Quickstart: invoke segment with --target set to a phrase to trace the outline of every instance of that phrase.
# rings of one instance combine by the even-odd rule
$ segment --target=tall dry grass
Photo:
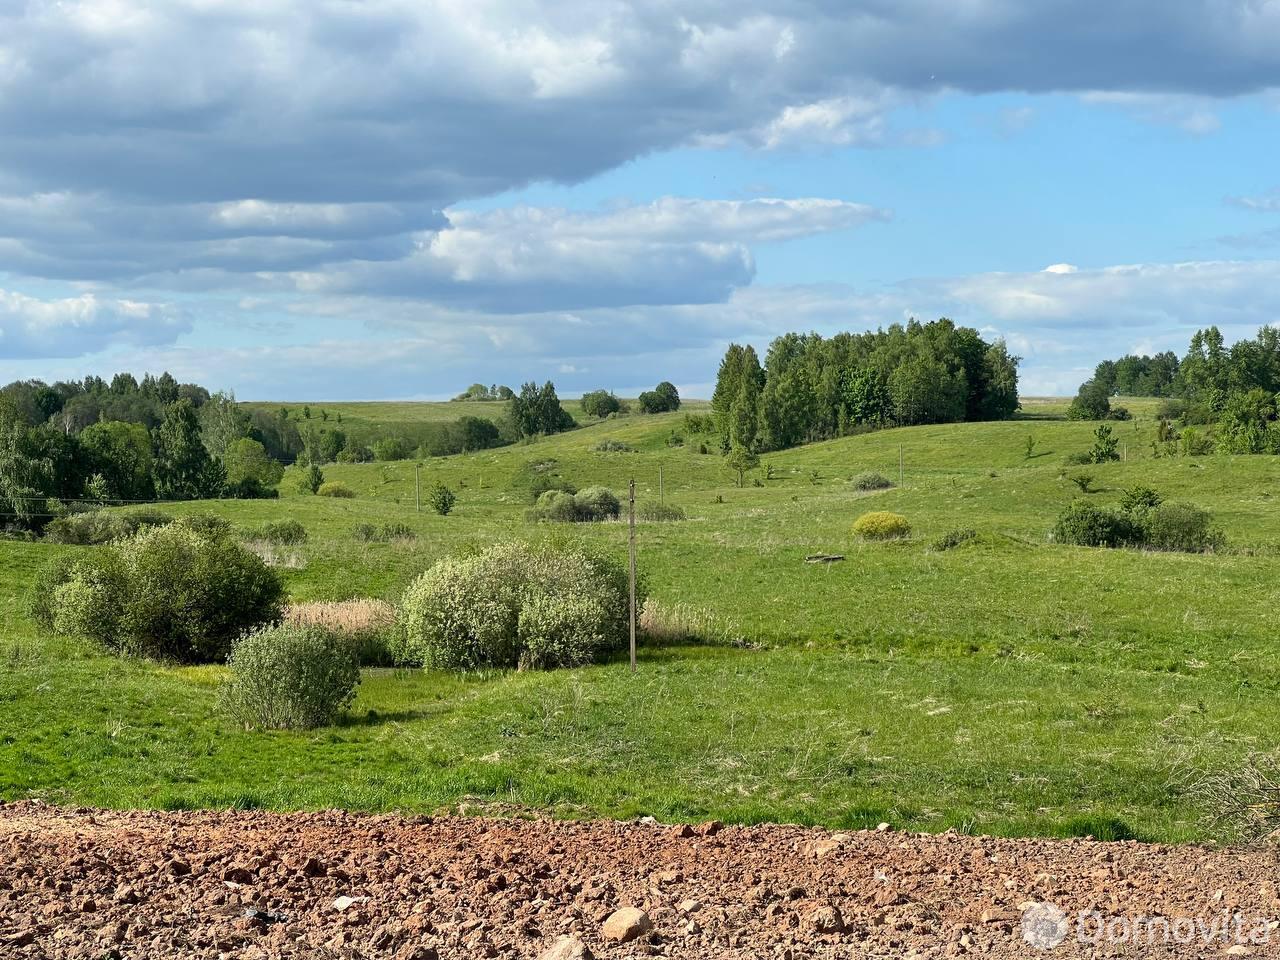
[[[345,601],[317,601],[290,605],[286,610],[285,619],[288,623],[315,627],[332,633],[350,642],[363,666],[393,666],[390,642],[396,623],[395,607],[384,600],[360,598]]]

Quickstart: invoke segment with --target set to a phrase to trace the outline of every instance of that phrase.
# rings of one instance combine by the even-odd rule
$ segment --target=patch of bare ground
[[[1276,858],[1269,850],[899,834],[890,830],[842,833],[787,826],[735,827],[354,815],[338,811],[307,814],[112,812],[23,803],[0,805],[0,956],[7,958],[394,958],[398,960],[469,958],[744,958],[997,957],[1064,957],[1280,957]]]

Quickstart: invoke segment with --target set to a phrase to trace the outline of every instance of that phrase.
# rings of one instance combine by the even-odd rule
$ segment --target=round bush
[[[600,521],[610,519],[615,519],[620,515],[621,507],[618,497],[611,491],[601,486],[593,486],[582,490],[575,495],[580,520],[589,521]]]
[[[686,519],[686,514],[684,510],[676,505],[661,503],[654,501],[644,501],[637,505],[636,514],[639,520],[649,522],[669,522],[682,521]]]
[[[574,495],[565,491],[552,489],[545,491],[539,496],[535,505],[529,512],[530,519],[557,522],[575,522],[578,518],[578,512],[577,503]]]
[[[1094,506],[1082,500],[1077,500],[1070,504],[1059,517],[1055,524],[1051,537],[1054,542],[1071,545],[1117,547],[1132,543],[1140,543],[1143,539],[1143,533],[1139,525],[1128,515],[1104,508]]]
[[[441,669],[466,670],[494,667],[547,668],[587,664],[627,644],[628,578],[622,563],[567,547],[506,543],[471,557],[442,559],[410,585],[403,599],[400,614],[403,661]]]
[[[348,499],[356,497],[355,492],[342,483],[330,481],[322,483],[316,491],[317,495],[326,497]]]
[[[887,511],[872,511],[862,515],[855,520],[852,527],[854,535],[867,540],[886,540],[910,536],[911,527],[909,521],[902,515]]]
[[[123,653],[189,662],[216,662],[224,660],[234,638],[247,629],[280,619],[284,587],[278,576],[262,560],[225,535],[194,528],[185,518],[166,526],[149,528],[54,571],[39,587],[49,595],[44,605],[52,611],[51,626],[60,633],[89,637]]]
[[[279,521],[269,522],[256,530],[250,532],[249,539],[267,542],[278,545],[299,545],[308,541],[308,534],[303,524],[294,518]]]
[[[236,722],[248,728],[277,729],[309,729],[329,724],[352,702],[360,676],[356,655],[351,645],[332,632],[310,626],[288,623],[250,631],[236,642],[228,660],[229,676],[221,691],[222,708]]]
[[[872,491],[893,488],[893,482],[881,474],[873,472],[864,472],[853,477],[850,482],[854,489],[860,491]]]
[[[1224,539],[1220,531],[1213,528],[1211,515],[1199,507],[1184,503],[1171,502],[1159,504],[1149,511],[1146,520],[1146,546],[1159,550],[1197,552],[1211,551],[1222,547]]]

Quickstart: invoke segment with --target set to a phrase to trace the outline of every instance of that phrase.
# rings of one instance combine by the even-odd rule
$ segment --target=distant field
[[[27,796],[107,805],[326,807],[429,810],[465,801],[502,809],[534,808],[559,814],[797,821],[856,827],[887,820],[900,826],[1010,834],[1090,834],[1180,840],[1212,836],[1203,814],[1179,789],[1187,771],[1228,768],[1247,752],[1276,749],[1275,704],[1280,685],[1274,613],[1280,598],[1280,458],[1258,457],[1152,458],[1155,401],[1121,401],[1137,418],[1114,424],[1126,461],[1088,468],[1063,466],[1067,454],[1087,449],[1097,424],[1062,420],[1065,400],[1032,400],[1020,420],[882,431],[764,456],[773,478],[739,490],[719,457],[683,428],[682,414],[619,418],[535,442],[423,463],[421,483],[445,482],[459,492],[456,513],[446,518],[415,510],[415,463],[326,466],[325,475],[353,487],[357,500],[329,500],[295,492],[290,470],[281,501],[175,504],[173,512],[217,512],[247,531],[269,519],[297,517],[312,535],[284,575],[296,598],[394,597],[438,556],[510,537],[581,538],[625,554],[624,524],[550,528],[525,522],[528,480],[539,471],[622,490],[633,477],[641,498],[664,498],[688,511],[688,521],[640,525],[640,564],[653,596],[667,611],[685,608],[742,643],[646,649],[635,678],[619,663],[572,671],[457,677],[421,671],[370,671],[348,724],[307,734],[248,734],[228,727],[214,708],[219,667],[177,668],[111,659],[83,646],[39,636],[25,617],[22,594],[31,572],[63,549],[41,544],[0,544],[0,702],[9,721],[0,733],[0,798]],[[1081,549],[1046,542],[1055,517],[1079,493],[1065,475],[1086,470],[1095,476],[1094,503],[1114,503],[1125,486],[1141,482],[1214,511],[1235,551],[1212,556]],[[483,404],[312,404],[370,424],[402,424]],[[899,510],[914,524],[910,541],[876,545],[853,542],[848,526],[865,509]],[[362,544],[352,536],[357,523],[405,522],[419,533],[410,543]],[[847,481],[860,471],[878,470],[896,482],[882,493],[858,494]],[[968,527],[977,539],[945,552],[931,546],[944,532]],[[845,554],[847,561],[820,568],[802,560],[815,551]],[[597,452],[606,438],[627,443],[635,452]]]
[[[313,419],[319,420],[324,413],[353,438],[363,443],[389,434],[420,440],[423,435],[423,425],[451,422],[466,416],[473,416],[498,422],[505,416],[508,404],[500,401],[438,401],[369,402],[277,402],[262,401],[242,404],[245,408],[273,411],[286,408],[294,420],[302,419],[304,407],[310,407]],[[564,399],[561,404],[580,424],[587,424],[596,419],[585,414],[578,399]],[[693,399],[682,403],[682,411],[699,412],[709,409],[709,402]],[[627,401],[634,411],[636,402],[633,397]]]

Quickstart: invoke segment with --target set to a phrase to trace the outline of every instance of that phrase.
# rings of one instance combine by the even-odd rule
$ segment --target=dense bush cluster
[[[906,537],[910,535],[911,527],[908,519],[900,514],[888,511],[872,511],[862,515],[855,520],[852,527],[854,535],[867,540],[886,540]]]
[[[593,449],[597,452],[635,452],[635,448],[624,442],[614,439],[609,439],[598,442]]]
[[[1073,501],[1057,519],[1050,538],[1058,543],[1095,547],[1132,547],[1164,551],[1207,552],[1222,548],[1225,541],[1221,531],[1214,527],[1210,513],[1192,504],[1163,502],[1156,492],[1146,487],[1136,487],[1126,492],[1118,508],[1099,507],[1082,500]]]
[[[576,424],[569,413],[562,408],[553,383],[548,381],[541,388],[532,382],[523,384],[520,392],[510,400],[509,414],[516,436],[523,438],[558,433],[573,428]]]
[[[588,664],[625,645],[628,634],[628,577],[623,565],[573,548],[507,542],[474,556],[441,560],[412,584],[405,593],[399,615],[403,647],[400,654],[406,662],[442,669],[469,670],[496,667],[548,668]]]
[[[926,325],[915,322],[861,335],[846,333],[827,339],[817,335],[788,334],[772,341],[763,368],[753,348],[731,344],[721,364],[712,400],[712,411],[723,448],[780,449],[807,441],[833,437],[879,426],[1009,418],[1018,407],[1017,362],[1000,342],[986,343],[975,330],[941,320]]]
[[[397,522],[385,524],[380,527],[367,523],[358,524],[354,532],[355,538],[362,542],[385,542],[414,540],[417,536],[416,532],[406,524]]]
[[[1119,393],[1168,397],[1158,412],[1160,423],[1152,452],[1159,455],[1202,455],[1216,450],[1233,454],[1280,454],[1280,327],[1264,326],[1253,339],[1243,339],[1228,348],[1217,326],[1195,332],[1186,354],[1180,361],[1172,352],[1148,357],[1130,356],[1100,363],[1091,379],[1082,384],[1069,412],[1073,418],[1120,419],[1128,417],[1111,406],[1111,397]],[[1208,435],[1195,427],[1210,427]]]
[[[638,399],[638,404],[641,411],[649,414],[667,412],[672,412],[678,410],[681,402],[677,388],[668,381],[663,381],[656,386],[654,390],[642,392]]]
[[[685,511],[676,505],[661,503],[654,501],[642,501],[636,505],[636,513],[637,519],[647,522],[668,522],[681,521],[686,519]]]
[[[53,543],[73,545],[99,545],[131,536],[143,528],[168,524],[174,520],[172,516],[157,511],[140,509],[122,512],[91,510],[67,515],[49,523],[44,532],[45,539]]]
[[[318,496],[342,499],[351,499],[356,497],[355,492],[346,485],[336,481],[326,481],[319,486],[315,492]]]
[[[284,591],[280,578],[257,557],[231,539],[227,523],[203,523],[194,518],[181,518],[167,525],[147,527],[127,539],[118,540],[101,549],[51,566],[36,584],[31,611],[40,622],[62,634],[90,638],[122,653],[187,662],[217,662],[225,659],[233,639],[244,630],[279,619]]]
[[[893,484],[891,480],[881,474],[873,472],[864,472],[854,476],[850,482],[854,489],[860,491],[875,491],[892,488]]]
[[[308,539],[308,533],[304,525],[296,519],[284,519],[286,520],[268,522],[257,528],[247,532],[246,539],[282,546],[296,546],[305,543]]]
[[[229,675],[221,691],[221,706],[234,721],[250,729],[309,729],[330,724],[352,701],[360,679],[359,664],[351,646],[331,631],[292,622],[250,630],[236,641],[228,659]]]
[[[574,494],[563,490],[548,490],[539,496],[534,506],[528,513],[528,519],[536,521],[571,522],[591,522],[615,519],[621,514],[621,504],[616,495],[606,488],[594,485]]]
[[[931,546],[934,551],[943,552],[959,546],[976,538],[978,533],[973,528],[960,528],[948,532],[934,541]]]
[[[111,503],[227,497],[250,498],[273,496],[283,470],[279,458],[292,456],[302,448],[296,432],[262,411],[245,413],[230,394],[212,394],[199,386],[177,384],[171,376],[145,377],[140,385],[130,374],[119,374],[109,383],[95,376],[78,383],[13,382],[0,390],[0,512],[4,525],[37,531],[67,511],[67,504]]]
[[[580,402],[584,413],[588,415],[603,419],[622,410],[622,402],[611,392],[602,389],[584,393]]]

